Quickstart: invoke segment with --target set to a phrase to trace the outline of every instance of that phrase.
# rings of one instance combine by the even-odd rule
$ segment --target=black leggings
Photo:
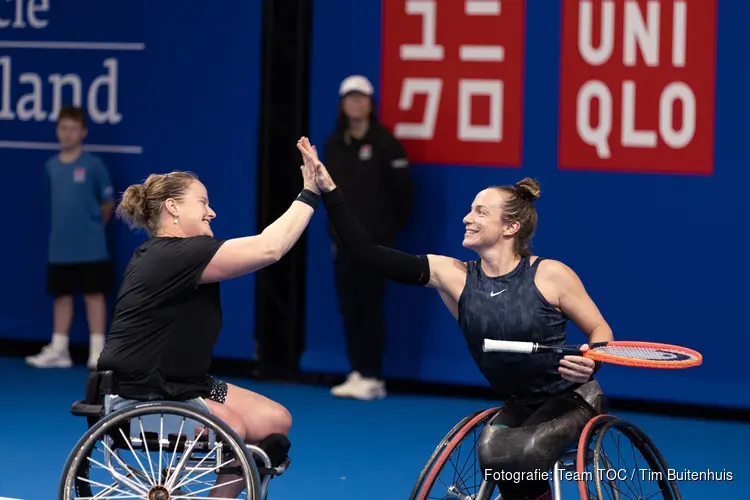
[[[574,447],[587,422],[602,410],[602,396],[599,384],[592,380],[576,391],[540,402],[530,403],[506,403],[487,424],[480,435],[478,446],[478,459],[485,480],[497,484],[503,500],[516,500],[537,499],[549,491],[548,473],[558,459],[567,451]]]

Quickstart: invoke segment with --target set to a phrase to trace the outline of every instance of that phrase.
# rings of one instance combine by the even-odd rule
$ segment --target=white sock
[[[64,352],[68,350],[69,343],[69,339],[68,335],[59,333],[53,333],[51,345],[54,350],[60,352]]]
[[[90,335],[90,353],[98,358],[99,355],[102,351],[104,347],[105,341],[105,335],[100,333],[95,333]]]

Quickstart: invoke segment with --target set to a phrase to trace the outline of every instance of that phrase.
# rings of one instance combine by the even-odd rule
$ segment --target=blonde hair
[[[116,211],[117,216],[128,224],[131,229],[140,228],[151,234],[157,231],[164,202],[170,198],[178,201],[182,199],[186,191],[192,183],[198,180],[197,175],[191,172],[184,172],[176,171],[168,174],[152,174],[141,184],[133,184],[126,189]]]

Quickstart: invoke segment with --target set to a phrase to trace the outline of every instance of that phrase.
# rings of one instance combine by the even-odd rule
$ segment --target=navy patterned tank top
[[[558,370],[561,354],[484,353],[482,347],[484,338],[511,341],[528,341],[552,345],[565,343],[567,317],[548,303],[534,283],[536,272],[543,258],[539,257],[530,265],[530,257],[524,257],[513,271],[503,276],[489,277],[482,271],[481,258],[468,263],[467,280],[458,303],[458,321],[470,351],[481,372],[498,395],[505,400],[534,400],[562,393],[579,385],[562,378]]]

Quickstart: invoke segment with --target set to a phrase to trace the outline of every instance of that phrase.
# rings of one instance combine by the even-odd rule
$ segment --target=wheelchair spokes
[[[491,484],[482,482],[482,472],[478,462],[477,448],[478,440],[485,423],[494,414],[494,410],[478,413],[453,429],[443,441],[420,478],[420,483],[412,494],[412,498],[420,500],[489,500],[494,488]]]
[[[617,418],[609,416],[602,416],[594,420],[594,424],[582,437],[591,458],[585,471],[580,471],[582,491],[585,484],[586,498],[606,500],[647,500],[656,498],[672,500],[680,499],[677,487],[667,480],[667,466],[649,438],[635,426]]]
[[[475,427],[467,438],[461,441],[448,457],[446,463],[438,476],[434,489],[444,490],[447,495],[439,497],[448,500],[472,500],[481,482],[481,472],[478,466],[476,447],[481,428]],[[437,498],[432,496],[435,492],[428,493],[428,499]]]
[[[112,415],[92,428],[71,455],[67,477],[63,479],[64,498],[83,500],[135,499],[152,500],[235,499],[260,500],[258,469],[244,445],[230,429],[211,416],[185,407],[136,407]]]

